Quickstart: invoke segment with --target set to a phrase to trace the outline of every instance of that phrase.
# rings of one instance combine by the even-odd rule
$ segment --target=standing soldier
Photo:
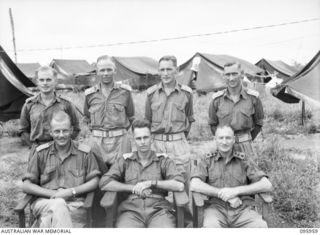
[[[85,99],[84,110],[85,116],[89,119],[93,137],[95,142],[100,148],[104,162],[105,162],[109,168],[119,156],[120,157],[125,153],[131,152],[131,145],[127,131],[134,117],[134,108],[130,86],[122,84],[116,84],[113,79],[116,69],[114,62],[107,56],[103,56],[98,58],[96,66],[97,71],[97,75],[100,81],[96,86],[90,88],[85,91]]]
[[[35,74],[37,85],[40,92],[38,95],[31,97],[26,100],[21,112],[20,121],[20,126],[19,130],[22,140],[26,142],[31,149],[29,159],[33,154],[38,145],[51,141],[52,137],[50,134],[50,123],[53,113],[60,111],[66,112],[70,117],[72,125],[74,129],[72,136],[72,140],[76,138],[80,132],[79,123],[74,106],[68,101],[58,96],[55,91],[55,88],[57,84],[57,73],[52,67],[44,66],[38,69]]]
[[[159,61],[159,73],[161,77],[161,83],[154,85],[147,90],[147,95],[145,111],[145,118],[152,123],[151,129],[154,140],[154,146],[156,151],[166,153],[173,159],[179,168],[183,171],[186,169],[185,176],[188,181],[190,174],[188,167],[191,153],[189,145],[186,138],[191,128],[191,123],[195,121],[193,115],[193,97],[191,88],[187,86],[178,84],[176,78],[178,72],[176,56],[164,56]]]
[[[211,126],[211,130],[214,136],[218,125],[230,125],[233,129],[235,133],[236,145],[239,148],[249,156],[255,155],[251,144],[252,142],[261,130],[263,124],[264,114],[262,104],[257,91],[244,88],[242,84],[243,76],[244,72],[239,63],[228,63],[224,65],[224,71],[223,75],[226,80],[227,85],[227,89],[214,93],[209,108],[209,125]]]

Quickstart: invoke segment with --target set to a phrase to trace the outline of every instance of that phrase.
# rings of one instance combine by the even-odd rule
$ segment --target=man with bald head
[[[106,56],[102,56],[97,59],[96,70],[99,83],[95,86],[90,88],[85,91],[85,96],[84,113],[89,121],[89,125],[95,142],[100,148],[104,161],[109,168],[120,156],[121,158],[124,153],[131,152],[131,146],[127,131],[129,128],[134,117],[134,108],[130,86],[123,84],[117,84],[114,80],[114,76],[116,73],[116,66],[110,57]]]
[[[89,192],[94,191],[97,187],[101,173],[95,159],[92,155],[90,147],[82,144],[80,145],[71,140],[73,129],[69,115],[63,111],[59,111],[53,114],[50,124],[50,134],[53,140],[37,147],[35,152],[28,163],[27,173],[23,176],[23,192],[37,196],[37,199],[31,204],[31,208],[37,220],[35,225],[42,227],[84,227],[86,220],[86,211],[83,207],[85,195]]]
[[[266,223],[258,213],[252,209],[252,203],[254,203],[254,198],[251,196],[258,193],[270,192],[272,189],[272,185],[268,179],[266,174],[258,168],[256,164],[242,152],[238,152],[234,147],[235,143],[235,137],[233,129],[227,125],[216,127],[215,136],[215,140],[217,144],[217,151],[212,153],[208,153],[199,163],[192,173],[190,187],[191,191],[197,192],[210,196],[209,202],[205,205],[203,226],[206,227],[267,227]]]

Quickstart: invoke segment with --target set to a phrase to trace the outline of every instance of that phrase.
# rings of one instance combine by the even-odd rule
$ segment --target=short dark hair
[[[175,67],[177,67],[177,58],[175,56],[171,55],[167,55],[165,56],[164,56],[160,58],[158,63],[160,64],[161,61],[172,61],[172,62]]]
[[[135,119],[132,124],[131,129],[132,127],[132,131],[133,133],[135,129],[138,128],[148,128],[151,132],[151,125],[149,121],[145,119]]]
[[[228,62],[224,64],[223,68],[230,67],[236,65],[237,65],[238,68],[241,69],[241,64],[238,62],[234,61],[232,62]]]

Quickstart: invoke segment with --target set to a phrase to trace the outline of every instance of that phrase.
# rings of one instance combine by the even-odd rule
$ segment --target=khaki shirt
[[[50,122],[52,118],[52,115],[58,111],[64,111],[70,116],[71,120],[71,124],[73,127],[74,133],[73,131],[72,138],[74,139],[77,137],[80,131],[79,122],[74,105],[68,101],[56,95],[53,102],[48,107],[42,102],[40,94],[35,96],[27,99],[22,109],[20,119],[19,133],[25,132],[30,133],[30,142],[47,142],[52,140],[52,137],[50,135]]]
[[[190,123],[195,121],[193,114],[193,97],[191,88],[183,85],[183,86],[177,83],[173,92],[168,96],[166,94],[163,88],[162,83],[158,83],[160,84],[155,85],[147,90],[147,96],[145,108],[145,118],[150,121],[152,125],[151,129],[152,133],[166,134],[170,134],[184,132],[188,130]]]
[[[101,90],[101,84],[99,84],[86,90],[85,93],[86,95],[84,107],[84,113],[86,117],[90,120],[90,125],[92,129],[109,130],[123,128],[128,128],[130,124],[134,117],[134,106],[130,90],[131,88],[127,85],[120,84],[115,84],[110,93],[108,97],[104,96]]]
[[[67,188],[76,187],[85,183],[96,177],[101,175],[98,165],[89,147],[85,145],[78,145],[72,141],[68,156],[63,160],[60,159],[55,148],[54,142],[49,142],[45,144],[38,146],[36,152],[32,157],[28,164],[27,173],[23,176],[23,181],[28,179],[33,183],[47,189],[56,190],[60,188]]]
[[[242,88],[240,95],[240,99],[238,102],[234,103],[230,97],[229,93],[227,89],[222,91],[217,92],[213,94],[213,98],[209,106],[209,125],[215,126],[222,125],[230,125],[234,129],[235,133],[250,132],[256,125],[263,126],[264,113],[263,108],[261,101],[258,97],[259,93],[253,90],[251,90]]]
[[[151,160],[147,165],[143,167],[139,161],[137,152],[126,154],[121,158],[116,161],[108,172],[104,174],[99,183],[100,188],[102,188],[106,185],[113,180],[121,182],[127,184],[135,185],[139,182],[150,180],[169,180],[173,179],[183,183],[184,179],[177,169],[177,168],[173,160],[169,159],[166,154],[156,154],[153,150],[151,153]],[[166,196],[167,192],[161,189],[153,189],[152,193]]]
[[[262,177],[268,177],[265,173],[259,169],[257,165],[247,157],[246,157],[244,153],[233,150],[231,159],[226,163],[225,158],[222,157],[218,151],[206,155],[197,165],[191,175],[191,178],[200,178],[204,182],[214,187],[218,188],[231,187],[235,187],[244,185],[248,185],[252,183],[258,182]]]

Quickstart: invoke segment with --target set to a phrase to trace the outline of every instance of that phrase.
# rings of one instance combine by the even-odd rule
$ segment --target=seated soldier
[[[70,116],[66,113],[62,111],[55,112],[50,123],[50,131],[53,141],[41,145],[37,147],[35,152],[29,162],[27,172],[23,179],[23,192],[39,197],[30,205],[39,227],[84,227],[86,220],[86,210],[82,207],[86,194],[96,189],[98,185],[100,172],[96,161],[91,152],[90,147],[83,145],[78,145],[70,139],[74,128],[71,125]]]
[[[132,130],[135,144],[137,151],[125,154],[114,163],[111,168],[100,180],[100,188],[104,191],[129,192],[126,198],[119,206],[118,210],[117,227],[134,227],[138,228],[153,227],[165,227],[170,228],[175,227],[175,217],[172,213],[172,206],[165,198],[167,191],[184,191],[184,181],[182,176],[177,169],[175,163],[164,154],[157,154],[151,150],[151,145],[152,141],[151,137],[150,124],[147,120],[135,120],[132,125]]]
[[[205,205],[203,226],[216,228],[221,227],[267,227],[266,223],[258,213],[251,206],[254,201],[252,195],[263,192],[270,192],[272,189],[272,185],[268,179],[266,174],[259,169],[243,152],[238,152],[234,150],[235,138],[233,130],[230,126],[219,126],[216,131],[215,137],[217,145],[217,151],[209,154],[197,165],[192,174],[192,179],[190,185],[191,191],[202,193],[210,197],[209,203]]]

